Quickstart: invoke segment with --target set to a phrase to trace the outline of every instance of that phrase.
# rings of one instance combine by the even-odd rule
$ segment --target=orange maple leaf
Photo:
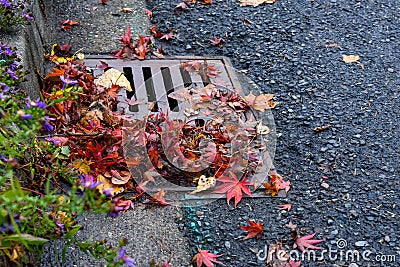
[[[244,239],[244,240],[256,237],[258,239],[260,239],[262,237],[263,231],[263,227],[262,223],[257,223],[254,221],[248,220],[249,226],[238,226],[238,228],[242,229],[248,232],[247,236]]]

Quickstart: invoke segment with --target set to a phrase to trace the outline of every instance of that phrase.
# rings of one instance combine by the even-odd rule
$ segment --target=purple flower
[[[21,16],[28,20],[33,20],[33,17],[32,17],[27,14],[23,12],[22,11]]]
[[[134,265],[136,262],[137,261],[133,258],[131,258],[126,255],[125,256],[126,251],[124,247],[122,247],[124,246],[120,247],[119,254],[119,259],[122,259],[127,266],[132,267],[137,267]]]
[[[69,76],[67,75],[65,78],[62,74],[60,77],[60,79],[63,83],[62,91],[63,90],[65,89],[67,85],[73,85],[78,84],[78,81],[74,80],[69,80]]]
[[[0,86],[4,93],[9,92],[9,88],[7,84],[3,83],[0,82]]]
[[[54,136],[56,137],[49,137],[45,138],[46,141],[51,142],[55,145],[58,146],[63,146],[67,144],[68,142],[68,138],[64,137]]]
[[[93,176],[89,174],[86,174],[85,177],[82,175],[80,175],[80,178],[82,186],[86,188],[93,189],[103,183],[101,182],[96,182]]]
[[[1,92],[0,93],[0,99],[3,100],[9,96],[5,94],[4,94]]]
[[[24,120],[31,119],[32,118],[32,114],[26,114],[21,116],[23,120],[24,118]]]
[[[6,0],[1,0],[0,3],[2,5],[7,8],[13,7],[11,6],[13,5]]]
[[[26,107],[29,108],[30,108],[31,104],[33,107],[37,107],[42,109],[46,109],[46,107],[47,107],[45,103],[40,100],[40,98],[39,98],[35,101],[37,102],[31,101],[30,102],[28,97],[26,100],[25,98],[26,103]]]
[[[50,132],[51,132],[55,129],[54,128],[49,122],[51,120],[56,120],[53,118],[51,118],[47,116],[45,116],[45,121],[46,122],[42,123],[42,126],[43,130]]]
[[[18,78],[18,77],[14,71],[10,68],[7,67],[7,72],[13,80],[17,80]]]

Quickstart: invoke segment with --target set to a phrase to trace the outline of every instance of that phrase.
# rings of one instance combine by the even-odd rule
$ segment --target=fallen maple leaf
[[[203,264],[207,266],[208,267],[213,267],[215,266],[214,263],[219,264],[225,266],[223,263],[215,259],[221,256],[223,255],[217,255],[209,252],[209,250],[203,250],[198,247],[198,249],[199,253],[198,253],[193,257],[192,261],[196,261],[196,263],[197,267],[201,267]]]
[[[180,10],[184,11],[189,9],[188,5],[184,2],[180,2],[182,3],[178,3],[175,7],[175,10]]]
[[[322,247],[313,246],[315,245],[313,244],[317,244],[325,240],[315,240],[311,239],[315,236],[316,232],[312,234],[301,237],[298,235],[293,246],[293,248],[297,248],[297,247],[303,252],[306,248],[313,249],[322,249]]]
[[[65,31],[69,30],[72,26],[80,25],[79,24],[79,22],[70,20],[71,19],[66,19],[68,20],[64,20],[62,23],[62,29]]]
[[[289,253],[286,249],[282,244],[281,242],[277,242],[276,244],[270,244],[267,251],[265,252],[268,252],[266,262],[266,266],[269,267],[287,267],[287,263],[289,259]]]
[[[152,196],[152,200],[159,203],[160,204],[164,206],[168,205],[170,204],[166,201],[165,196],[166,192],[164,190],[160,189],[159,191]]]
[[[264,110],[273,108],[277,105],[281,103],[279,102],[275,102],[271,101],[274,96],[273,94],[261,94],[257,96],[250,92],[250,94],[244,97],[245,101],[256,110],[263,112],[264,112]]]
[[[345,63],[349,63],[358,62],[359,60],[359,56],[355,55],[342,55],[343,59],[343,60]]]
[[[210,4],[212,4],[212,0],[201,0],[200,3],[201,4],[205,5]]]
[[[206,177],[205,175],[201,175],[198,180],[198,182],[197,186],[195,190],[190,193],[193,194],[203,191],[207,190],[215,186],[215,177]]]
[[[248,232],[247,236],[244,239],[244,240],[256,237],[258,239],[260,239],[262,237],[263,231],[263,227],[262,223],[259,223],[259,224],[254,221],[248,220],[248,224],[249,222],[250,226],[238,226],[238,228],[242,229]]]
[[[168,40],[173,39],[175,38],[175,34],[171,32],[164,34],[160,37],[160,40],[164,39],[168,41]]]
[[[292,206],[292,204],[280,204],[282,205],[278,205],[279,210],[285,210],[290,211]]]
[[[108,89],[112,88],[112,85],[118,85],[119,87],[124,88],[128,91],[132,91],[132,89],[129,81],[122,72],[119,71],[113,68],[111,68],[104,73],[95,80],[95,83],[97,86],[101,86],[107,89]]]
[[[293,231],[295,231],[297,226],[297,225],[292,223],[292,221],[291,221],[287,224],[284,225]]]
[[[357,55],[342,55],[343,61],[346,63],[356,63],[361,66],[361,67],[364,71],[364,65],[359,61],[360,57]]]
[[[152,11],[148,9],[147,10],[146,8],[145,13],[148,17],[150,19],[152,19],[153,15]]]
[[[125,13],[129,13],[133,12],[133,8],[127,8],[125,7],[121,9],[121,12]]]
[[[255,7],[261,4],[272,4],[276,2],[278,0],[237,0],[239,1],[241,6],[246,6],[250,5]]]
[[[220,46],[222,41],[222,38],[218,38],[214,36],[213,39],[209,39],[210,43],[215,46]]]
[[[294,260],[290,259],[291,260],[287,263],[286,267],[301,267],[301,261],[295,262]]]
[[[227,200],[228,204],[231,199],[234,198],[235,203],[234,205],[236,209],[237,204],[241,201],[242,197],[243,196],[242,191],[246,194],[250,196],[252,196],[252,195],[249,188],[247,187],[251,185],[251,182],[239,181],[236,175],[231,171],[230,170],[230,175],[233,177],[222,176],[217,179],[217,181],[225,183],[215,189],[214,193],[226,193],[227,195]]]

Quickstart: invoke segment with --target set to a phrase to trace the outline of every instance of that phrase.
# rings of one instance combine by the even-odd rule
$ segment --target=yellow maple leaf
[[[101,193],[106,190],[107,191],[113,196],[114,196],[120,193],[124,192],[124,188],[116,185],[112,184],[110,180],[104,177],[103,175],[99,174],[97,177],[97,181],[102,183],[95,188]]]
[[[74,166],[74,168],[81,172],[81,174],[88,174],[90,171],[90,164],[93,162],[88,161],[87,162],[85,158],[84,160],[77,160]]]
[[[190,193],[193,194],[210,189],[210,188],[214,187],[216,182],[215,177],[206,177],[205,175],[201,175],[198,179],[198,183],[196,189]]]
[[[122,88],[124,88],[128,91],[132,91],[132,89],[129,80],[125,77],[124,73],[117,70],[113,68],[111,68],[104,73],[95,80],[95,84],[98,86],[101,86],[107,89],[111,89],[112,85],[116,85]]]

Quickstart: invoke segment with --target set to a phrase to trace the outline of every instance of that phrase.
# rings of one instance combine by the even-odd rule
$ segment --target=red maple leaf
[[[163,34],[160,38],[160,40],[164,39],[168,41],[168,40],[173,39],[175,38],[175,34],[172,32],[168,32],[170,33]]]
[[[235,209],[237,205],[241,200],[243,195],[242,191],[246,194],[250,196],[252,196],[252,195],[248,187],[252,183],[243,181],[239,181],[237,177],[234,173],[230,171],[230,173],[231,177],[223,176],[219,177],[217,181],[225,183],[216,188],[214,192],[217,193],[226,193],[227,195],[227,200],[228,204],[231,199],[234,198],[235,204]]]
[[[69,30],[72,26],[79,25],[79,22],[70,20],[71,19],[66,19],[68,20],[64,20],[62,23],[62,29],[65,31]]]
[[[295,260],[290,259],[290,260],[286,265],[286,267],[301,267],[301,261],[297,262],[293,261]]]
[[[312,234],[301,237],[298,235],[293,246],[293,248],[297,248],[297,247],[301,250],[299,251],[303,251],[307,248],[312,249],[322,249],[322,247],[313,246],[315,245],[313,244],[317,244],[325,240],[315,240],[311,239],[315,236],[316,232]]]
[[[259,223],[259,224],[254,221],[248,220],[249,226],[238,226],[239,228],[244,230],[248,232],[247,236],[244,239],[244,240],[256,237],[258,239],[260,239],[262,237],[263,231],[263,227],[262,223]]]
[[[109,68],[109,65],[104,61],[102,61],[100,60],[101,65],[97,66],[98,68],[104,70],[104,71]]]
[[[223,265],[224,267],[225,265],[223,263],[215,259],[223,255],[217,255],[209,252],[209,250],[203,250],[198,247],[198,249],[199,253],[198,253],[193,257],[192,261],[196,261],[196,263],[197,267],[201,267],[203,264],[207,266],[208,267],[214,267],[214,263]]]
[[[214,36],[213,39],[209,39],[209,40],[212,45],[219,46],[221,44],[222,38],[218,38]]]
[[[147,18],[152,19],[153,15],[152,11],[148,9],[145,9],[145,14],[149,17]]]
[[[282,205],[278,205],[279,210],[285,210],[290,211],[292,206],[292,204],[280,204]]]

